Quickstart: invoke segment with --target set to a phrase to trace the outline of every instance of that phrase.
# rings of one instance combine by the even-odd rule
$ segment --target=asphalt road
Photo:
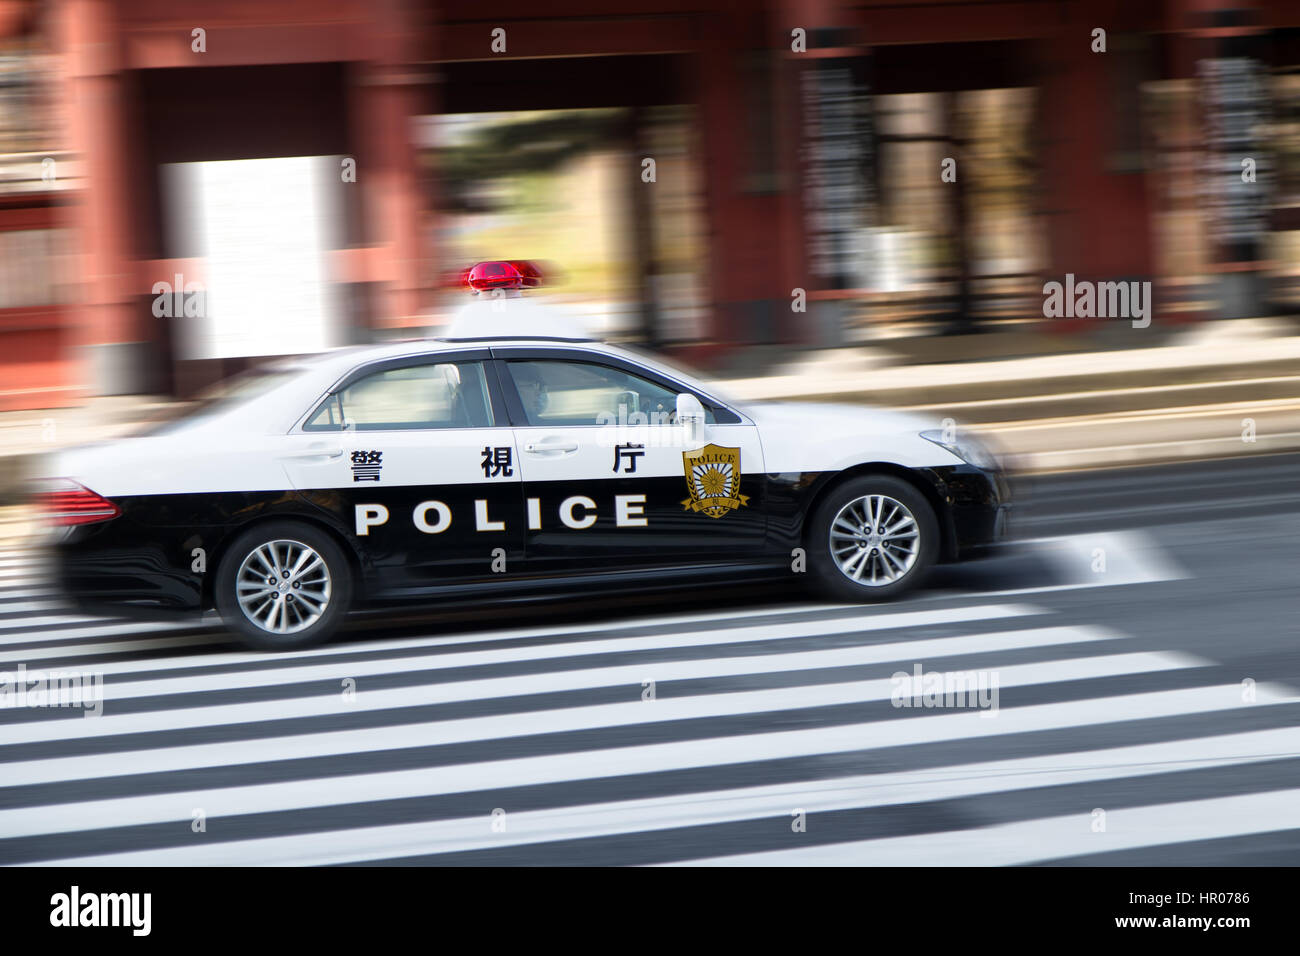
[[[792,585],[636,599],[595,594],[589,602],[397,620],[360,619],[330,647],[286,656],[244,652],[215,629],[84,619],[59,611],[39,572],[39,555],[15,548],[0,554],[0,671],[55,669],[103,674],[103,715],[88,719],[80,707],[0,708],[0,862],[98,864],[963,864],[1250,865],[1300,862],[1300,455],[1036,479],[1023,487],[1014,543],[987,561],[934,570],[927,588],[892,606],[828,606]],[[894,674],[964,675],[981,694],[910,698]]]

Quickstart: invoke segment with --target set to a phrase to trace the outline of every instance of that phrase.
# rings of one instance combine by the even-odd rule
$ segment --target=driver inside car
[[[540,420],[549,403],[548,388],[534,367],[525,362],[511,365],[511,371],[527,420],[534,424],[541,424]]]

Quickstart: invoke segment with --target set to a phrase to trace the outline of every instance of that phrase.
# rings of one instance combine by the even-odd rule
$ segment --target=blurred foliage
[[[650,189],[641,182],[639,160],[633,155],[631,114],[622,108],[450,116],[441,121],[436,147],[421,156],[437,184],[439,245],[455,266],[504,255],[549,260],[562,269],[564,294],[608,301],[636,295],[630,218],[633,214],[631,189]],[[659,177],[650,211],[654,246],[652,266],[657,274],[690,273],[701,267],[706,246],[699,172],[691,148],[693,111],[679,107],[657,107],[642,113],[640,147],[657,158]]]
[[[607,150],[623,136],[625,120],[621,110],[591,110],[536,113],[525,118],[509,117],[498,122],[486,123],[470,131],[463,141],[442,146],[425,161],[435,166],[443,205],[446,210],[468,212],[495,208],[502,204],[493,200],[490,188],[496,181],[534,174],[555,172],[569,162],[591,152]]]

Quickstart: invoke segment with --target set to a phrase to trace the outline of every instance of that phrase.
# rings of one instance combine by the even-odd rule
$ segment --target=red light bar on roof
[[[507,290],[517,290],[538,288],[543,285],[544,277],[543,270],[537,262],[530,260],[497,260],[479,262],[461,274],[461,284],[473,292],[478,293],[500,289]]]
[[[525,288],[537,288],[543,284],[543,272],[536,262],[528,260],[512,260],[508,263],[520,273]]]
[[[467,281],[473,291],[480,292],[498,289],[518,289],[523,288],[524,279],[517,268],[509,261],[495,261],[491,262],[480,262],[471,268]]]

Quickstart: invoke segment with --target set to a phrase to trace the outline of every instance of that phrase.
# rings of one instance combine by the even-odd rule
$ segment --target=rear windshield
[[[301,370],[280,365],[255,368],[219,382],[205,390],[194,400],[173,405],[139,434],[155,436],[180,430],[261,397],[298,375]]]

